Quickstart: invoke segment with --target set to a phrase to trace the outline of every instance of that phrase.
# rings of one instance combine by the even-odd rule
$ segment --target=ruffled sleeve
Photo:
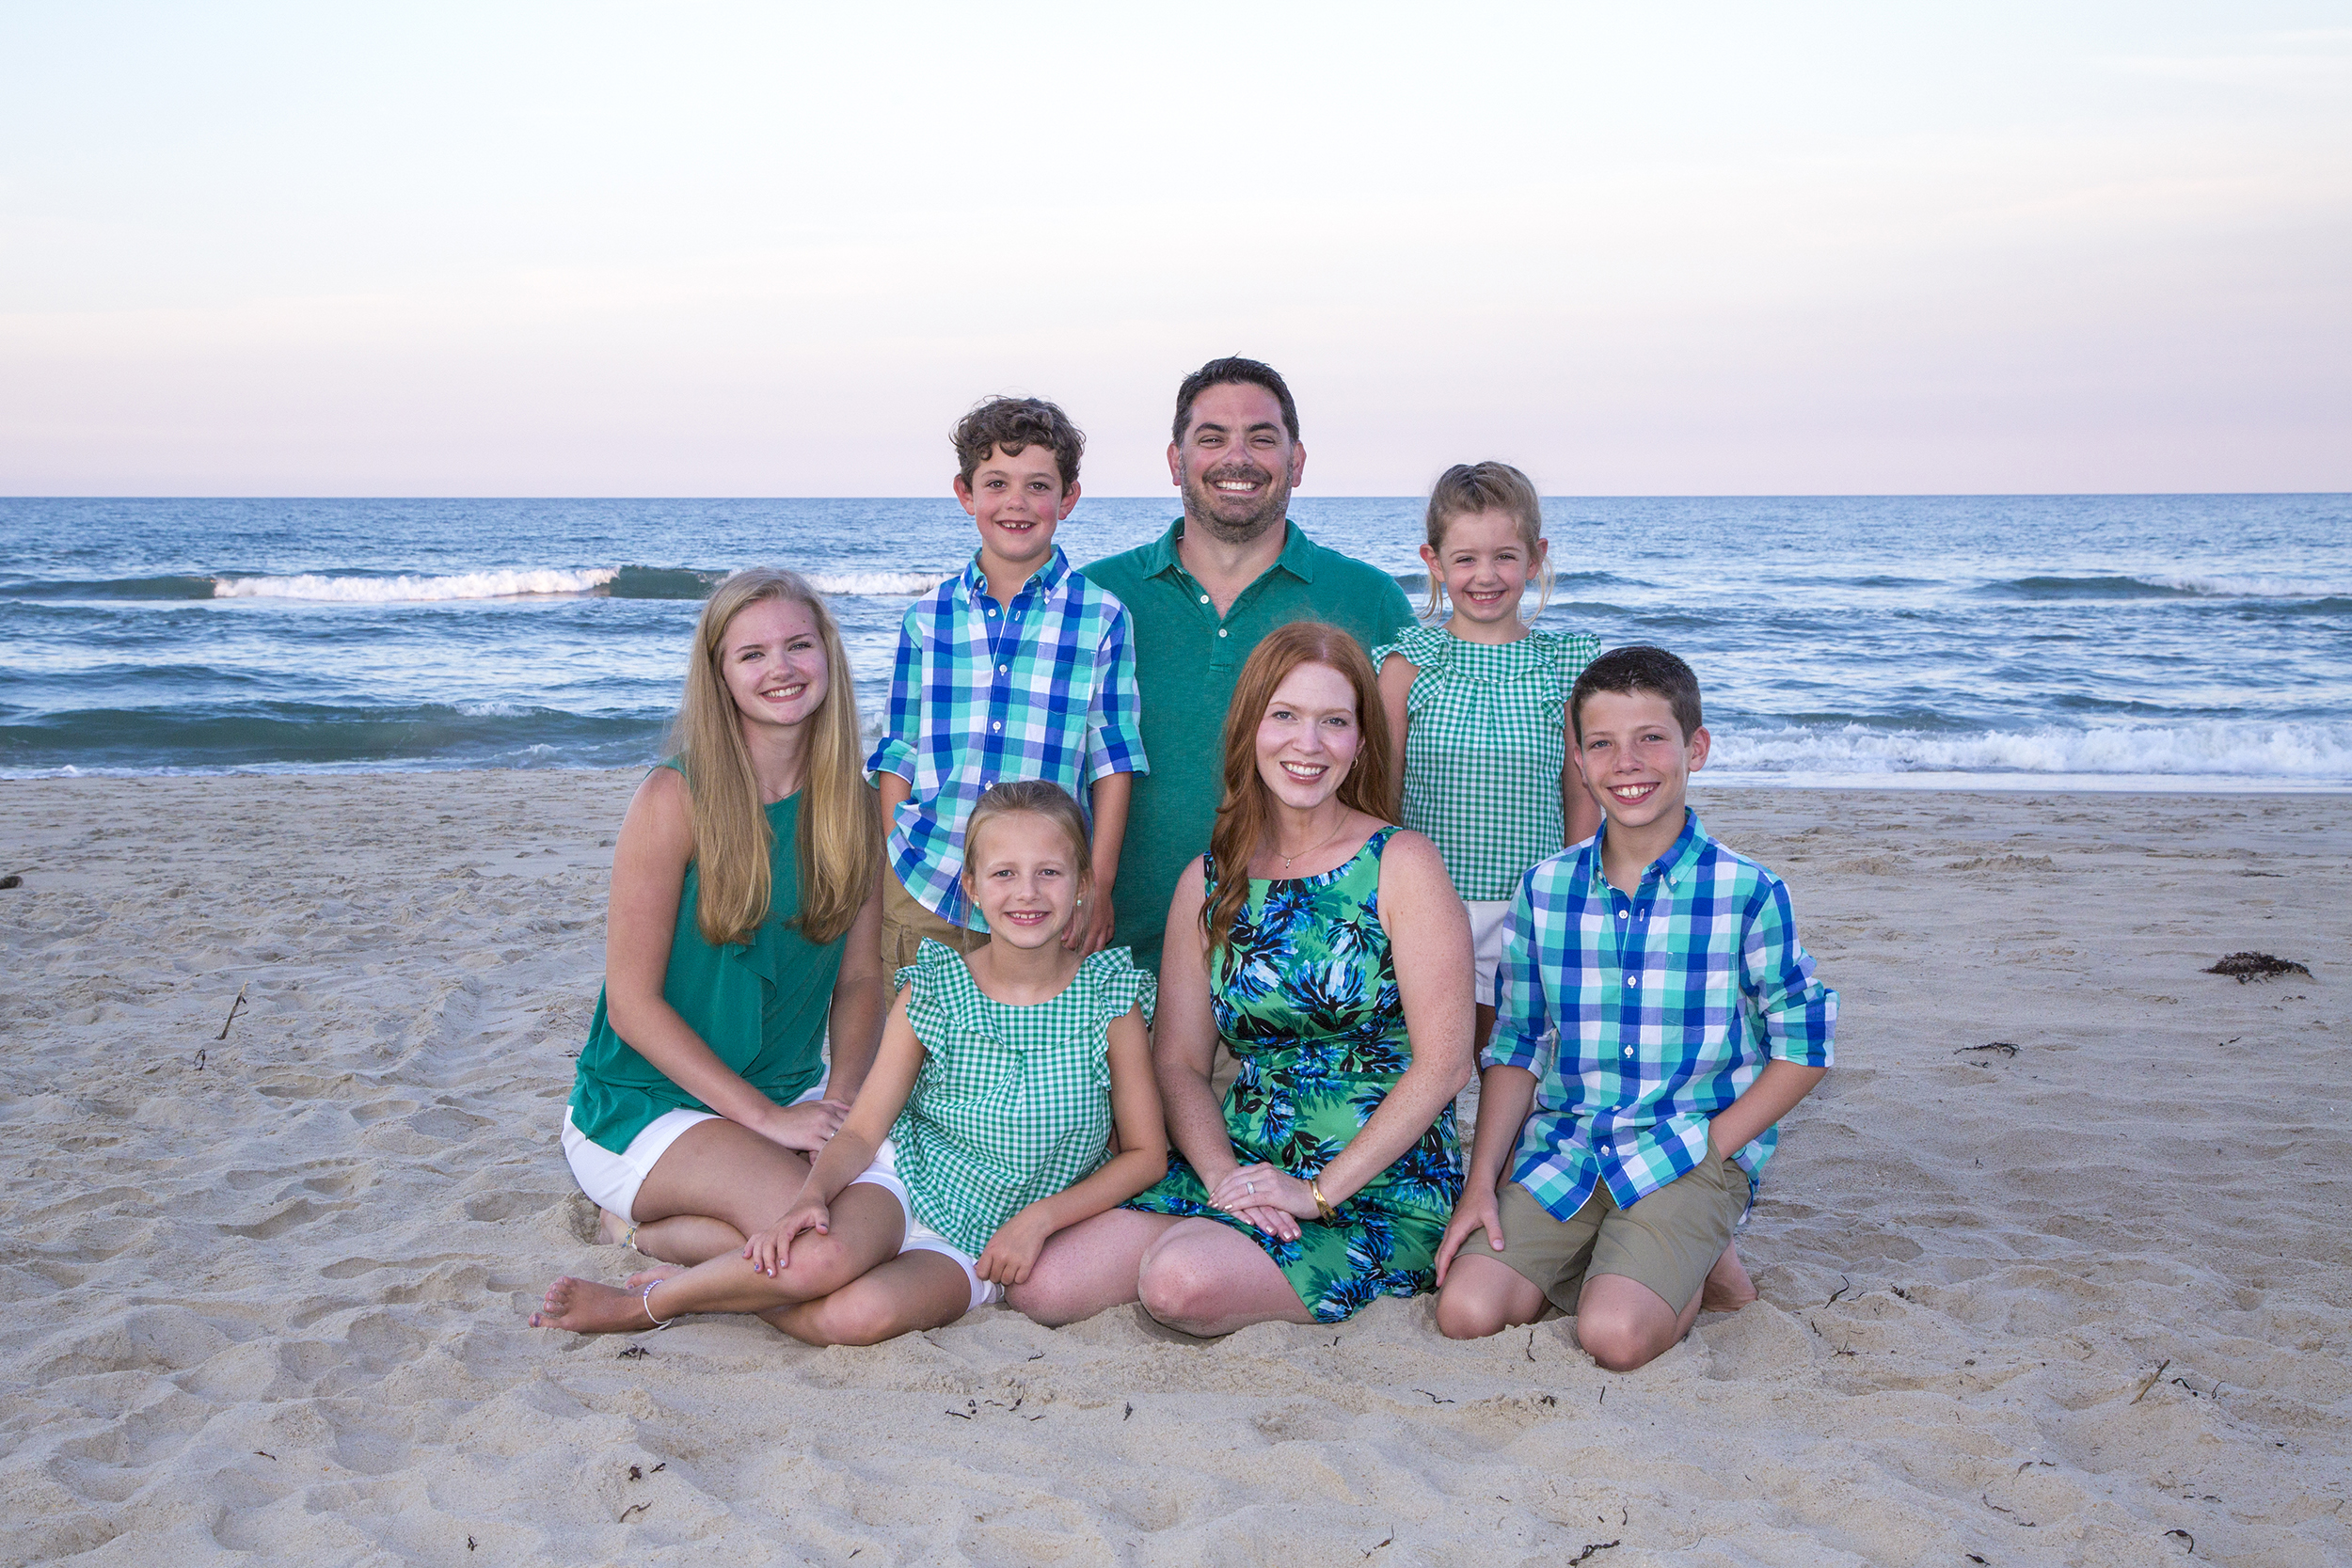
[[[1094,1022],[1103,1027],[1139,1006],[1148,1028],[1152,1022],[1156,1002],[1156,976],[1133,965],[1131,950],[1125,947],[1107,948],[1089,956],[1081,965],[1077,978],[1089,985],[1096,1001]]]
[[[1587,633],[1537,633],[1547,640],[1562,699],[1564,703],[1583,670],[1601,652],[1597,639]]]
[[[927,1051],[935,1054],[942,1044],[961,1033],[989,1033],[988,1021],[978,1004],[981,995],[961,956],[944,944],[928,939],[921,943],[915,963],[899,968],[894,978],[894,988],[912,988],[907,1006],[910,1022]]]
[[[1376,673],[1391,654],[1401,655],[1419,671],[1427,672],[1445,663],[1454,639],[1442,626],[1407,626],[1399,628],[1393,640],[1373,650],[1370,658]]]

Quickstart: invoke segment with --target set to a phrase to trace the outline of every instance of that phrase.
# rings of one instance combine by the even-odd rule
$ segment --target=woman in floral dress
[[[1432,1290],[1434,1255],[1461,1182],[1452,1103],[1471,1069],[1470,943],[1467,917],[1431,842],[1393,825],[1396,786],[1373,669],[1358,642],[1339,627],[1298,622],[1267,636],[1244,667],[1225,727],[1224,797],[1209,852],[1185,872],[1171,903],[1153,1050],[1175,1148],[1167,1178],[1128,1205],[1057,1234],[1009,1302],[1043,1323],[1067,1323],[1130,1300],[1170,1327],[1208,1337],[1263,1321],[1341,1322],[1376,1297]],[[1218,1044],[1234,1055],[1239,1070],[1221,1107],[1209,1085]]]

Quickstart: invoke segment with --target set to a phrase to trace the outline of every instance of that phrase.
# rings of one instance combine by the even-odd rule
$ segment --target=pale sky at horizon
[[[1089,432],[1085,483],[1097,495],[1166,495],[1167,419],[1182,374],[1219,353],[1262,356],[1288,375],[1301,404],[1310,494],[1414,494],[1449,462],[1502,456],[1556,495],[2352,490],[2352,4],[1863,6],[1507,6],[1199,5],[1143,16],[1088,7],[834,8],[755,5],[39,6],[0,0],[0,495],[771,496],[941,494],[952,473],[946,431],[976,397],[1005,390],[1054,397]]]

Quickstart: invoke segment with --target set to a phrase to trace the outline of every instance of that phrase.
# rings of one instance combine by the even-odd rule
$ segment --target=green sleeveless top
[[[771,895],[768,915],[749,943],[720,948],[705,941],[696,923],[698,867],[688,863],[663,988],[663,998],[719,1058],[773,1102],[787,1105],[818,1082],[822,1072],[821,1048],[846,935],[819,946],[788,926],[800,911],[796,835],[801,795],[797,793],[764,808],[774,839],[771,855]],[[675,1109],[708,1111],[623,1041],[609,1022],[605,997],[601,992],[587,1041],[579,1057],[570,1106],[572,1122],[588,1140],[619,1154],[651,1121]]]
[[[1108,1025],[1139,1005],[1148,1026],[1156,998],[1155,977],[1134,967],[1128,948],[1103,949],[1084,958],[1069,985],[1054,998],[1031,1006],[1000,1003],[982,991],[961,956],[939,942],[924,942],[915,963],[898,972],[897,985],[910,988],[907,1013],[926,1055],[891,1136],[914,1216],[967,1253],[979,1255],[1001,1224],[1026,1205],[1063,1191],[1104,1164],[1114,1128],[1107,1053]]]

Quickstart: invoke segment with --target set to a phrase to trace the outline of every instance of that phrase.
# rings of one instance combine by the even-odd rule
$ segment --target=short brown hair
[[[1581,739],[1581,706],[1593,695],[1604,692],[1626,695],[1646,692],[1666,699],[1687,744],[1704,723],[1699,683],[1693,670],[1678,657],[1655,645],[1638,644],[1611,649],[1589,663],[1575,683],[1570,695],[1570,710],[1580,746]]]
[[[1541,505],[1535,487],[1522,471],[1508,464],[1491,460],[1471,464],[1457,464],[1444,471],[1433,487],[1425,515],[1425,539],[1432,551],[1441,551],[1446,529],[1456,518],[1491,511],[1503,513],[1517,521],[1520,539],[1532,560],[1542,540]],[[1433,567],[1429,572],[1429,599],[1422,614],[1434,618],[1443,607],[1442,576]],[[1534,614],[1539,616],[1547,606],[1553,584],[1553,571],[1548,557],[1541,562],[1538,579],[1539,596]]]
[[[985,399],[971,409],[957,425],[951,437],[959,465],[959,480],[968,486],[975,472],[993,450],[1010,456],[1036,443],[1052,449],[1065,495],[1077,481],[1086,436],[1057,405],[1041,399],[998,396]]]
[[[1200,395],[1214,386],[1234,384],[1258,386],[1274,396],[1279,406],[1286,430],[1293,442],[1299,440],[1299,424],[1295,403],[1283,378],[1267,364],[1236,355],[1211,361],[1190,374],[1182,382],[1177,395],[1172,439],[1180,447],[1184,440],[1191,409]]]
[[[968,888],[972,879],[973,852],[984,825],[1000,817],[1016,815],[1041,816],[1061,829],[1069,842],[1080,893],[1088,891],[1092,880],[1088,825],[1075,800],[1059,785],[1044,779],[1003,782],[989,788],[981,797],[967,820],[963,835],[964,879]]]

